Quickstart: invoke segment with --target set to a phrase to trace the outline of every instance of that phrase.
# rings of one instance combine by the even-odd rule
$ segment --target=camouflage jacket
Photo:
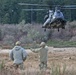
[[[23,63],[23,62],[26,58],[27,57],[27,53],[26,53],[25,49],[20,46],[15,46],[9,54],[9,55],[12,61],[13,59],[14,63],[18,64]]]
[[[46,45],[43,49],[43,47],[36,49],[31,49],[32,51],[36,53],[39,52],[40,60],[40,62],[46,62],[48,58],[48,47]]]

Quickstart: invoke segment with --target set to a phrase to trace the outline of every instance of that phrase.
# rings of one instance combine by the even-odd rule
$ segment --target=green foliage
[[[46,10],[44,11],[24,11],[21,9],[31,9],[31,7],[35,9],[37,8],[40,9],[47,9],[47,7],[32,6],[21,6],[17,3],[25,3],[40,4],[48,4],[51,9],[52,7],[52,5],[65,5],[76,4],[76,0],[71,1],[73,0],[0,0],[0,23],[7,24],[16,24],[20,22],[24,19],[26,22],[27,23],[31,23],[31,21],[39,23],[43,23],[44,19],[44,17],[47,11]],[[68,20],[75,20],[76,19],[76,15],[75,14],[76,10],[71,11],[73,10],[62,10],[65,15],[65,18]]]
[[[4,62],[3,60],[0,64],[0,70],[3,70],[4,68]]]
[[[21,11],[20,16],[19,22],[20,20],[20,22],[25,19],[26,21],[25,16],[25,15],[24,11]]]
[[[76,42],[74,41],[58,41],[54,40],[50,40],[46,43],[50,46],[59,47],[76,47]]]
[[[62,69],[60,65],[56,65],[53,63],[52,67],[52,71],[51,75],[66,75],[66,66],[65,63],[62,67]]]
[[[2,39],[2,32],[0,28],[0,42]]]
[[[3,18],[3,23],[6,24],[10,23],[10,18],[8,17],[10,17],[9,14],[10,13],[6,13]]]

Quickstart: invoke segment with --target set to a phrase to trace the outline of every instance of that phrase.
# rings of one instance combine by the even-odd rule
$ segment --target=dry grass
[[[24,75],[76,75],[76,53],[74,52],[75,53],[71,52],[68,52],[70,51],[66,52],[65,51],[63,52],[51,52],[53,53],[49,52],[48,55],[48,67],[46,71],[42,70],[44,71],[40,71],[39,69],[39,65],[38,67],[39,63],[38,54],[36,53],[37,54],[33,53],[29,54],[27,60],[24,62],[25,70],[22,71],[18,69],[19,70],[15,70],[12,64],[14,63],[9,59],[8,54],[0,54],[0,64],[3,60],[4,64],[4,69],[3,67],[0,71],[0,75],[23,75],[22,73],[26,73]]]

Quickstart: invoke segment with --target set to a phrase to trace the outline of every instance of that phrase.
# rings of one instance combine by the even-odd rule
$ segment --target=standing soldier
[[[47,68],[47,64],[48,52],[48,48],[45,44],[45,42],[41,42],[40,47],[42,48],[36,49],[30,49],[34,52],[39,52],[40,54],[40,66],[39,64],[40,69],[46,68],[45,69]]]
[[[13,60],[14,65],[17,70],[17,68],[24,69],[23,61],[25,61],[27,56],[27,54],[25,50],[25,49],[20,46],[22,44],[20,43],[22,42],[18,41],[17,40],[16,45],[12,50],[9,55],[11,59],[12,60]]]

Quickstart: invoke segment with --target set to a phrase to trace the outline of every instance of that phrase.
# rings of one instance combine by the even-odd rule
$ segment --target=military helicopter
[[[58,32],[59,30],[59,28],[65,29],[66,21],[63,14],[58,8],[59,7],[55,7],[55,12],[54,12],[51,10],[50,9],[48,15],[49,13],[49,15],[45,22],[44,23],[42,27],[42,28],[46,28],[44,30],[45,32],[47,27],[49,29],[54,28],[58,28]]]
[[[76,5],[52,5],[53,8],[55,8],[54,12],[52,11],[48,9],[47,10],[47,12],[48,10],[50,14],[47,15],[51,16],[47,18],[46,16],[47,19],[46,20],[42,26],[42,29],[43,27],[45,32],[46,30],[47,29],[58,29],[58,32],[60,28],[65,29],[65,26],[67,21],[65,19],[63,14],[60,10],[61,9],[76,9]],[[32,6],[45,7],[49,8],[49,5],[43,4],[32,4],[22,3],[18,3],[19,5]],[[46,9],[36,9],[30,8],[32,9],[24,9],[27,11],[45,11]],[[59,11],[60,11],[60,12],[63,16],[62,18],[60,17],[56,19],[56,16],[55,18],[56,15],[54,15],[54,13],[56,14],[57,11],[58,12]],[[53,18],[54,18],[54,19],[53,20]]]
[[[59,5],[53,5],[53,6],[55,9],[54,13],[52,10],[51,11],[50,9],[48,14],[49,14],[48,18],[46,17],[47,18],[42,27],[42,29],[43,27],[45,32],[47,28],[48,29],[58,29],[58,33],[60,28],[65,29],[65,26],[67,22],[65,19],[63,13],[59,10],[62,9],[67,9],[65,10],[70,9],[76,9],[76,5],[63,5],[65,6]],[[58,17],[59,12],[60,14]],[[57,13],[58,13],[58,14],[57,15]],[[51,16],[51,17],[50,18],[50,16]]]

